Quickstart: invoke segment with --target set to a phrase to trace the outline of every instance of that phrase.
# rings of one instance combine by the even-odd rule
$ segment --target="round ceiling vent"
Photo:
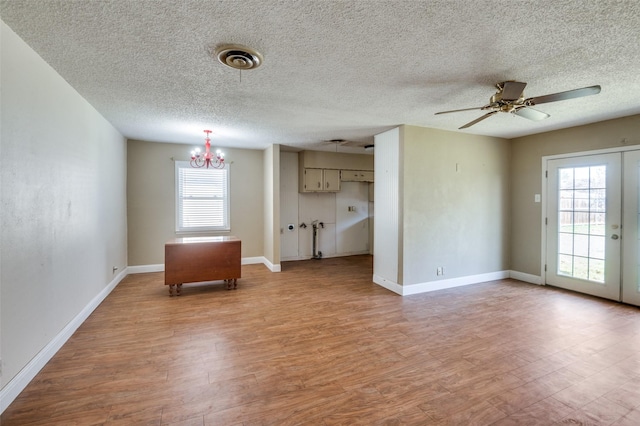
[[[244,70],[254,69],[260,66],[263,61],[262,55],[258,52],[248,47],[239,45],[225,45],[215,48],[215,54],[218,60],[223,64],[235,69]]]

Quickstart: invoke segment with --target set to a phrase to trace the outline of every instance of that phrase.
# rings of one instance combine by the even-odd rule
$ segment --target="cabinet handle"
[[[321,188],[321,183],[320,182],[316,183],[318,184],[318,188]]]
[[[326,188],[328,189],[330,184],[328,183],[330,182],[326,182]]]

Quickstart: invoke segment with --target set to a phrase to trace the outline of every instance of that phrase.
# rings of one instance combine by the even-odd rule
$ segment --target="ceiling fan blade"
[[[514,101],[519,99],[523,92],[525,87],[526,87],[527,83],[512,81],[508,81],[503,83],[504,84],[502,92],[502,99],[506,101]]]
[[[458,128],[460,129],[464,129],[470,127],[487,118],[497,113],[499,111],[492,111],[466,124],[461,127]]]
[[[560,101],[565,100],[587,96],[598,94],[601,90],[601,86],[597,85],[587,87],[541,96],[530,98],[524,101],[528,105],[535,105],[544,103]]]
[[[481,107],[478,107],[461,109],[445,111],[437,112],[434,115],[444,114],[458,112],[476,110],[481,110],[486,108],[489,106],[485,106]]]
[[[519,116],[530,120],[537,121],[551,117],[546,113],[527,107],[523,107],[514,112],[514,114]]]

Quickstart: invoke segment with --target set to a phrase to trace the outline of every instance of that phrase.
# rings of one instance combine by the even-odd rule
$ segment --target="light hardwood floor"
[[[62,425],[118,424],[129,425],[280,425],[299,424],[534,425],[565,424],[640,425],[640,309],[546,287],[505,280],[416,295],[402,298],[372,283],[372,261],[370,256],[284,263],[282,273],[271,273],[261,265],[244,266],[237,290],[226,291],[223,285],[185,286],[181,297],[169,298],[161,273],[132,275],[124,279],[2,415],[1,425]]]

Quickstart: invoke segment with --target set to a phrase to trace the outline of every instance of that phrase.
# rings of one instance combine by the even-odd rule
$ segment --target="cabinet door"
[[[374,180],[374,172],[372,171],[363,171],[359,172],[360,181],[369,182],[373,182]]]
[[[341,170],[341,180],[347,182],[345,181],[364,182],[372,182],[374,177],[374,171],[344,170]]]
[[[305,169],[304,174],[304,191],[323,191],[323,169]]]
[[[324,171],[324,185],[323,189],[326,191],[336,192],[340,190],[340,170],[326,169]]]
[[[344,181],[357,181],[358,179],[358,171],[350,170],[341,170],[341,180]]]

